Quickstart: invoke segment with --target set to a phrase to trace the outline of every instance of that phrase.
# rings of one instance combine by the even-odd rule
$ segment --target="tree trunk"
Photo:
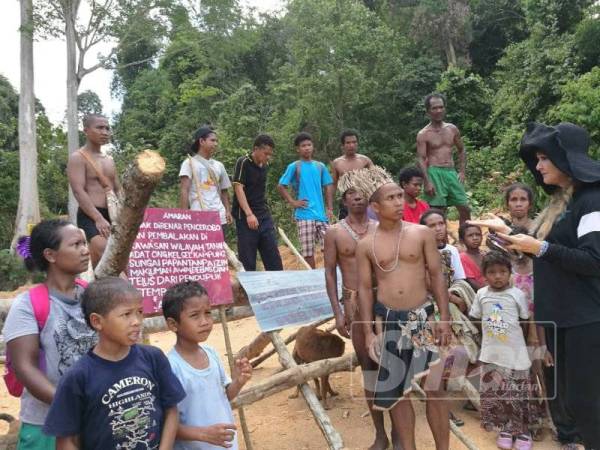
[[[103,255],[95,270],[96,279],[110,276],[117,276],[126,269],[130,252],[144,217],[144,212],[153,191],[160,181],[165,169],[165,161],[156,151],[144,150],[136,158],[124,175],[121,198],[121,204],[118,215],[118,220],[112,224],[110,237]]]
[[[340,357],[321,360],[304,365],[293,367],[276,374],[262,381],[239,393],[235,400],[232,401],[232,406],[236,407],[248,405],[269,396],[286,389],[293,387],[324,375],[342,371],[350,371],[357,366],[357,361],[355,352]]]
[[[73,153],[78,150],[79,146],[78,107],[77,96],[80,82],[77,72],[77,57],[76,34],[75,26],[80,0],[70,0],[63,3],[63,11],[65,22],[65,30],[67,57],[67,126],[68,148],[69,157]],[[70,222],[76,223],[77,202],[69,185],[68,209]]]
[[[37,179],[37,156],[34,83],[33,51],[33,11],[32,0],[20,0],[20,9],[21,26],[20,31],[20,65],[19,121],[18,125],[19,137],[20,176],[19,185],[19,199],[15,227],[15,233],[11,248],[15,247],[18,236],[28,234],[28,224],[36,224],[40,219],[39,201]]]

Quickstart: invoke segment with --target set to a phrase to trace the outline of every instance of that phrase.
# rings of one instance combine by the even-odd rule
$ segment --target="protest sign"
[[[232,304],[233,298],[226,254],[224,247],[223,235],[218,211],[198,211],[174,209],[148,208],[131,251],[127,273],[130,281],[143,295],[144,314],[159,313],[163,294],[168,287],[185,280],[194,280],[200,282],[207,290],[212,305]]]
[[[248,297],[261,331],[266,332],[287,327],[305,325],[334,316],[326,290],[324,269],[314,270],[250,272],[238,272],[238,278]],[[338,275],[338,280],[342,279]]]

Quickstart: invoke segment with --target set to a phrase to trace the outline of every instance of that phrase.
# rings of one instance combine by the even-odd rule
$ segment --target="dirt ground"
[[[295,391],[288,389],[244,408],[254,450],[273,450],[290,449],[299,450],[326,449],[326,444],[302,397],[291,399],[287,397]],[[374,434],[365,403],[361,396],[360,372],[358,368],[354,373],[345,372],[334,374],[329,378],[333,387],[340,395],[332,399],[332,409],[327,412],[334,426],[341,435],[347,449],[365,449],[373,442]],[[465,421],[465,425],[459,429],[480,449],[495,449],[495,433],[487,433],[479,426],[478,413],[462,410],[463,401],[453,399],[451,403],[453,412]],[[240,349],[260,332],[255,319],[253,317],[229,323],[229,327],[234,351]],[[434,449],[434,442],[426,420],[424,403],[414,398],[413,403],[416,414],[416,425],[417,447],[421,449]],[[277,372],[280,367],[276,357],[272,357],[256,368],[249,386]],[[0,412],[18,416],[19,400],[7,394],[4,383],[0,383]],[[225,364],[227,360],[221,324],[215,324],[213,331],[207,342],[218,350]],[[151,344],[167,351],[174,345],[174,335],[168,332],[152,334],[150,340]],[[535,442],[534,449],[554,449],[559,448],[546,431],[544,442]],[[291,253],[286,248],[282,253],[286,269],[300,269]],[[451,449],[461,449],[466,447],[451,433]],[[0,293],[0,298],[12,298],[14,293]],[[346,352],[352,352],[352,347],[350,341],[346,341]],[[7,427],[1,422],[0,434],[6,432]],[[282,332],[283,336],[293,333],[293,328]],[[240,448],[245,449],[244,441],[240,438]],[[389,433],[390,423],[386,418],[386,427]],[[289,344],[289,350],[293,350],[293,344]],[[318,262],[323,265],[319,257]]]

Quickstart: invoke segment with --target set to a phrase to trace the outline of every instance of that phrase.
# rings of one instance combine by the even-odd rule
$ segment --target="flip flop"
[[[457,417],[451,412],[449,412],[449,418],[457,427],[461,427],[464,425],[464,421],[461,419]]]

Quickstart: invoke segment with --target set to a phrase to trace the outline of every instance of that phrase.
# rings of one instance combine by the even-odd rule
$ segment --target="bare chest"
[[[349,171],[354,170],[365,168],[369,162],[365,159],[367,158],[358,157],[349,160],[344,158],[338,159],[336,163],[336,168],[339,174],[341,175]]]
[[[454,140],[454,133],[450,128],[445,128],[438,131],[436,130],[428,130],[426,135],[427,151],[435,151],[441,149],[447,149],[451,150]]]

